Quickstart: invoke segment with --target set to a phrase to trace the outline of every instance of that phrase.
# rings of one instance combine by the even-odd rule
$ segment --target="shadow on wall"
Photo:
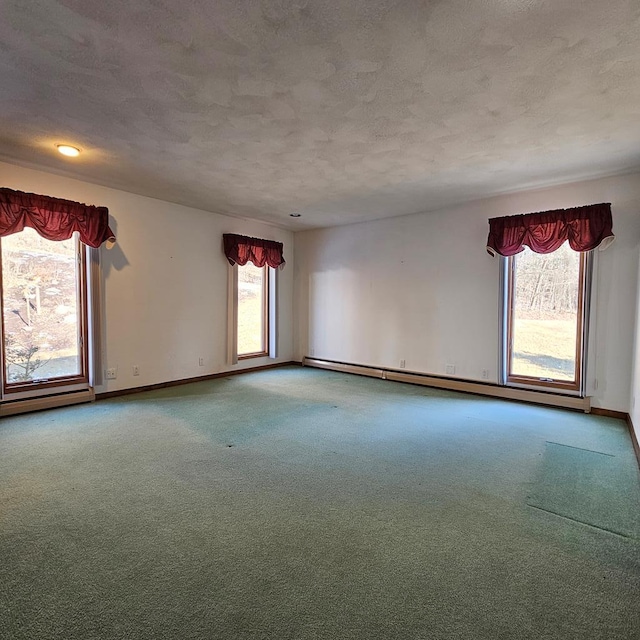
[[[130,265],[128,260],[122,249],[121,244],[117,241],[118,239],[117,221],[110,215],[110,226],[116,238],[116,243],[111,249],[107,249],[104,244],[101,250],[101,265],[104,278],[107,279],[112,269],[119,271]]]

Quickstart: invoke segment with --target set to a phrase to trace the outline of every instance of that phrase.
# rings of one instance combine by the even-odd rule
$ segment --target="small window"
[[[237,358],[248,358],[266,356],[269,352],[269,275],[267,266],[260,268],[249,262],[244,266],[238,266],[237,299]]]
[[[587,254],[575,252],[566,243],[550,255],[534,253],[529,248],[508,259],[507,296],[506,382],[554,388],[560,390],[581,391],[585,314],[585,279]]]

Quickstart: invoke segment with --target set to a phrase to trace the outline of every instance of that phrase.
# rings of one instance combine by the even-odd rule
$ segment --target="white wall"
[[[118,377],[96,388],[97,392],[119,390],[275,362],[267,358],[246,360],[233,367],[226,364],[227,280],[227,262],[222,250],[222,234],[227,232],[262,237],[283,242],[287,265],[279,274],[279,357],[276,361],[291,361],[293,354],[292,330],[293,250],[293,233],[272,226],[214,214],[54,175],[0,163],[0,186],[109,207],[111,224],[119,242],[113,250],[101,249],[104,278],[104,367],[118,367]],[[134,363],[141,368],[137,378],[131,374]],[[204,366],[199,366],[199,357],[204,357]]]
[[[637,287],[637,254],[640,235],[640,175],[627,175],[496,197],[430,213],[296,233],[294,286],[297,315],[295,330],[297,360],[306,355],[346,362],[397,368],[404,358],[407,370],[442,375],[446,364],[455,364],[455,376],[480,381],[483,368],[490,371],[490,381],[498,381],[498,300],[499,260],[488,255],[485,249],[488,230],[487,218],[611,201],[616,242],[598,256],[596,323],[595,375],[598,386],[592,401],[593,406],[628,412]]]

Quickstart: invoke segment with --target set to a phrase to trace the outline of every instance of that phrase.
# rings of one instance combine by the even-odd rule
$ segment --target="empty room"
[[[640,627],[640,3],[629,0],[234,0],[0,1],[0,637],[15,640],[162,639],[317,640],[638,640]]]

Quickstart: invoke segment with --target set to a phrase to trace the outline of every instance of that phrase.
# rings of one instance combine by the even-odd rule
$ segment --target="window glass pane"
[[[266,352],[265,327],[266,280],[266,267],[260,268],[248,262],[247,265],[238,267],[238,355]]]
[[[77,241],[75,237],[65,241],[48,241],[29,228],[1,239],[4,330],[4,348],[7,384],[82,375],[82,359],[80,346],[81,310],[78,289]]]
[[[511,375],[550,379],[571,382],[576,380],[576,350],[579,312],[580,254],[572,251],[566,242],[561,248],[551,254],[537,254],[528,249],[514,257],[513,285],[512,348]]]

